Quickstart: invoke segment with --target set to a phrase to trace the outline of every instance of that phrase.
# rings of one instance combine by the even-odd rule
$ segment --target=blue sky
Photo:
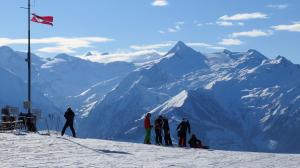
[[[172,0],[87,0],[83,1],[75,0],[32,0],[33,12],[40,15],[54,15],[54,27],[32,23],[33,52],[43,56],[53,56],[63,52],[72,55],[81,55],[89,51],[104,53],[108,52],[112,54],[124,53],[128,55],[139,52],[146,53],[151,51],[166,52],[177,41],[181,40],[197,50],[203,52],[215,52],[224,48],[234,51],[245,51],[249,49],[256,49],[271,58],[282,55],[296,63],[300,64],[300,15],[299,11],[300,5],[300,0]],[[0,45],[7,45],[17,50],[26,51],[26,11],[18,7],[26,6],[28,0],[1,0],[0,5],[1,14]]]

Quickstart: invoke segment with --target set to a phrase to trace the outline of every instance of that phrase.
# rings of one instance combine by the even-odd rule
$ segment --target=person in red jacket
[[[150,141],[151,137],[151,130],[152,126],[150,122],[151,113],[147,113],[145,118],[144,123],[145,133],[146,133],[145,135],[144,144],[151,144],[151,139]]]

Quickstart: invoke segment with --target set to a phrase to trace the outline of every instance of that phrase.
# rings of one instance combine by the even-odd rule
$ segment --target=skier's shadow
[[[95,151],[103,153],[107,153],[116,154],[126,154],[133,155],[130,153],[121,151],[117,151],[105,150],[97,149],[99,150],[96,149]]]
[[[70,139],[69,139],[62,137],[57,137],[57,138],[66,140],[75,144],[82,147],[90,150],[94,152],[96,152],[101,154],[105,153],[103,154],[121,154],[134,155],[132,154],[127,152],[119,151],[104,150],[100,149],[94,149],[87,146],[81,144],[77,142],[73,141]]]

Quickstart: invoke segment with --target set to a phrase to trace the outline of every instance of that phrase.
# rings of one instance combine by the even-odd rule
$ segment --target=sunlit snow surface
[[[261,167],[268,168],[273,167],[284,168],[282,167],[295,168],[300,166],[300,155],[290,154],[255,153],[243,152],[221,151],[217,150],[211,151],[196,149],[189,149],[174,147],[163,147],[152,145],[148,145],[92,139],[77,139],[69,137],[63,137],[53,134],[50,136],[44,136],[36,134],[18,135],[4,133],[0,133],[0,157],[1,167],[90,167],[118,168],[122,167],[139,168],[177,167],[196,168],[201,167],[210,168],[241,168],[257,168]]]

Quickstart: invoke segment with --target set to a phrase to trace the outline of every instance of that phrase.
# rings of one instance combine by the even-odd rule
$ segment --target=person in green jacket
[[[144,123],[145,133],[146,133],[145,135],[144,144],[151,144],[151,128],[154,126],[152,126],[150,121],[151,113],[147,113],[145,119],[144,118]]]

